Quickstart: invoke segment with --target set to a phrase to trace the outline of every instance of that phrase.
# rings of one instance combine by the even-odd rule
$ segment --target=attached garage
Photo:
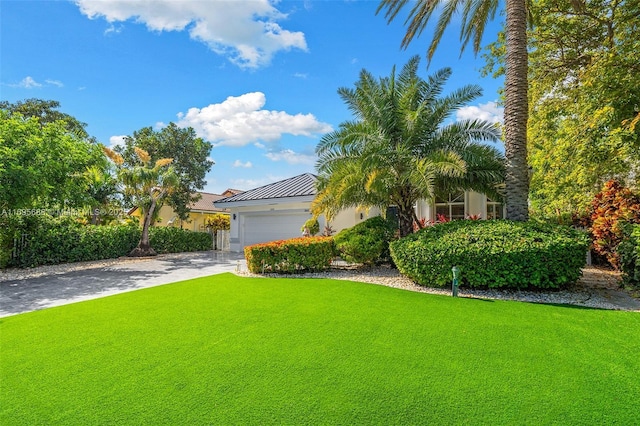
[[[301,236],[300,230],[303,225],[312,215],[308,212],[275,210],[261,213],[244,213],[240,215],[240,239],[246,246],[259,243],[277,240],[292,238]]]
[[[308,173],[260,187],[213,202],[215,207],[229,209],[231,214],[230,249],[237,252],[242,251],[245,247],[253,244],[297,237],[301,236],[301,228],[311,216],[310,210],[311,204],[316,194],[316,176]]]

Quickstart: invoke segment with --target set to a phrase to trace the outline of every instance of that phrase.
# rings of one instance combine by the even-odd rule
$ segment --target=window
[[[487,197],[487,207],[486,216],[487,220],[494,219],[501,219],[504,217],[503,212],[503,207],[502,203],[496,202],[491,200]]]
[[[465,219],[465,195],[463,191],[459,193],[451,194],[450,193],[446,199],[438,198],[437,196],[435,207],[436,217],[433,219],[437,219],[438,215],[443,215],[452,220],[455,219]]]

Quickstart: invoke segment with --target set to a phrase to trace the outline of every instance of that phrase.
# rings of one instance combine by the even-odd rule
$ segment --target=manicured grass
[[[640,314],[499,301],[486,301],[421,294],[378,286],[332,280],[244,278],[223,274],[0,319],[0,425],[70,424],[405,424],[637,424],[640,418]]]

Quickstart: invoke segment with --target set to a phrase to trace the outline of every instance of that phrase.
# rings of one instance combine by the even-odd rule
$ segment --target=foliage
[[[320,230],[320,226],[318,221],[317,218],[310,218],[305,222],[301,228],[301,232],[304,232],[305,228],[308,229],[310,236],[314,236],[318,234]]]
[[[206,228],[211,230],[214,234],[218,231],[223,231],[230,230],[230,219],[229,214],[215,213],[216,214],[209,215],[204,219],[204,223]]]
[[[134,204],[141,211],[143,220],[141,239],[138,245],[129,255],[134,256],[146,256],[155,254],[149,240],[149,230],[155,217],[156,210],[160,208],[166,197],[176,190],[178,183],[178,178],[172,166],[173,159],[169,158],[157,159],[154,164],[149,154],[140,148],[133,147],[138,159],[138,164],[128,166],[125,162],[123,157],[109,148],[103,147],[104,154],[113,161],[117,168],[118,177],[124,186],[126,195],[132,198]]]
[[[12,103],[5,101],[0,101],[0,109],[8,111],[12,115],[19,115],[26,118],[36,118],[42,127],[49,123],[64,122],[64,126],[67,132],[72,134],[78,138],[95,143],[95,139],[90,137],[86,131],[86,123],[81,122],[71,115],[58,111],[60,104],[58,101],[32,98],[24,101],[19,101]]]
[[[593,241],[592,245],[597,254],[604,256],[611,265],[617,268],[620,266],[620,257],[617,249],[624,236],[624,223],[640,223],[640,196],[635,194],[628,188],[623,187],[621,183],[612,179],[604,184],[601,192],[596,195],[591,204],[590,217],[590,230]]]
[[[140,227],[133,225],[99,226],[84,226],[74,218],[68,216],[54,217],[47,215],[0,217],[0,241],[2,252],[0,260],[0,268],[11,267],[27,268],[42,265],[117,258],[126,255],[134,248],[140,239],[141,232]],[[207,233],[195,232],[174,228],[157,227],[151,229],[150,235],[151,243],[159,253],[167,253],[211,250],[211,236]],[[15,242],[17,246],[17,256],[11,256]]]
[[[628,225],[625,230],[625,236],[618,246],[617,252],[620,257],[620,268],[623,273],[623,280],[625,284],[640,287],[640,225]]]
[[[335,253],[333,239],[329,237],[302,237],[259,244],[245,247],[244,252],[249,271],[256,273],[270,272],[275,273],[295,273],[316,271],[328,268]]]
[[[68,131],[66,122],[61,120],[43,123],[38,118],[25,116],[0,109],[0,211],[27,208],[47,209],[79,208],[94,202],[89,189],[92,181],[86,170],[93,168],[103,171],[107,170],[107,163],[98,146]]]
[[[536,17],[536,25],[529,29],[529,47],[530,51],[529,80],[530,84],[529,159],[533,170],[530,193],[532,213],[539,217],[556,219],[581,213],[606,181],[614,178],[640,188],[640,134],[638,100],[640,96],[640,39],[638,32],[639,2],[628,0],[605,2],[601,0],[537,0],[530,3],[530,13]],[[488,71],[502,66],[504,39],[490,47]]]
[[[397,229],[397,225],[390,221],[378,216],[366,220],[350,228],[345,229],[339,232],[334,238],[335,246],[341,258],[348,262],[365,264],[370,265],[377,263],[390,261],[389,248],[389,244],[395,237]]]
[[[36,215],[32,216],[13,216],[2,224],[7,226],[2,232],[5,249],[12,250],[15,238],[18,246],[17,257],[8,259],[7,263],[2,267],[17,267],[24,268],[42,265],[116,258],[125,255],[134,248],[140,235],[139,229],[132,226],[84,226],[72,217],[64,216],[55,218],[47,215]]]
[[[460,220],[432,226],[390,244],[391,255],[401,273],[421,285],[439,287],[451,286],[453,265],[461,269],[461,285],[470,287],[509,288],[563,288],[577,280],[585,263],[588,244],[587,236],[582,232],[565,227],[531,222],[514,222],[501,220],[483,221]]]
[[[427,52],[427,58],[431,60],[439,43],[453,16],[460,12],[460,18],[462,51],[471,40],[476,55],[480,50],[486,24],[493,20],[498,9],[504,3],[505,17],[505,29],[505,88],[504,134],[506,163],[504,192],[507,218],[513,220],[526,221],[529,215],[528,208],[529,179],[527,157],[528,84],[527,77],[528,56],[527,45],[527,22],[533,23],[528,8],[529,0],[507,0],[503,3],[496,0],[440,0],[436,1],[422,0],[411,2],[404,0],[381,0],[376,13],[386,9],[385,17],[390,24],[407,5],[411,4],[405,22],[408,26],[402,45],[405,49],[415,37],[420,35],[431,21],[435,13],[438,18],[432,40]]]
[[[419,57],[414,56],[397,75],[394,67],[390,76],[376,80],[367,70],[362,70],[355,89],[342,88],[337,91],[355,116],[354,120],[341,123],[339,130],[324,135],[316,150],[318,156],[319,190],[311,208],[315,216],[323,214],[330,219],[343,209],[351,207],[378,207],[382,212],[392,205],[397,206],[401,235],[411,234],[415,216],[414,205],[418,199],[433,199],[436,190],[471,189],[499,198],[496,186],[504,181],[504,164],[502,155],[494,148],[479,142],[499,140],[500,131],[496,125],[482,120],[463,120],[446,124],[456,110],[481,95],[481,87],[474,85],[464,86],[445,96],[440,96],[452,72],[449,68],[439,70],[426,80],[418,76]]]
[[[214,163],[208,157],[212,148],[212,144],[196,136],[195,130],[191,128],[179,128],[173,122],[159,131],[154,131],[150,126],[134,132],[132,136],[125,137],[123,146],[118,146],[114,149],[123,157],[125,166],[131,167],[139,162],[134,148],[142,149],[148,153],[153,161],[165,158],[173,158],[172,166],[178,178],[178,184],[176,190],[169,194],[166,201],[180,219],[186,220],[189,212],[188,206],[198,200],[200,196],[195,192],[204,188],[206,174],[211,168]]]
[[[3,318],[0,324],[2,385],[0,389],[0,425],[13,426],[45,424],[58,426],[119,424],[126,425],[426,425],[637,424],[640,318],[638,313],[526,303],[443,297],[342,280],[240,277],[226,273]]]
[[[206,232],[196,232],[173,227],[152,227],[150,230],[150,244],[157,253],[173,253],[180,252],[207,251],[212,249],[212,239],[210,234]]]

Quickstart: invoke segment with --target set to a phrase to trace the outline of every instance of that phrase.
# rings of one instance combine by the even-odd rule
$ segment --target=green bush
[[[211,250],[213,242],[211,234],[204,232],[195,232],[178,228],[168,227],[151,227],[149,237],[151,247],[159,254],[166,253],[188,252],[197,251],[204,251]]]
[[[624,283],[633,286],[640,287],[640,225],[632,225],[630,224],[626,226],[625,233],[625,237],[618,247],[618,253],[620,257],[620,262]]]
[[[394,239],[397,228],[394,223],[381,217],[373,217],[350,228],[342,230],[334,238],[336,248],[341,258],[348,262],[366,264],[370,265],[377,263],[390,261],[389,248],[389,242]]]
[[[82,225],[70,217],[53,217],[45,215],[4,217],[1,221],[0,242],[2,249],[0,256],[0,267],[32,267],[43,265],[115,258],[127,255],[139,242],[141,230],[136,225],[96,226]],[[173,228],[150,228],[150,241],[157,253],[210,250],[212,241],[210,234],[189,231]],[[12,256],[14,241],[17,241],[17,256]]]
[[[421,285],[440,287],[450,286],[452,279],[451,267],[456,266],[461,270],[461,285],[470,287],[511,288],[561,288],[578,280],[586,260],[588,238],[585,233],[564,226],[526,222],[514,222],[501,220],[483,221],[472,221],[464,220],[434,225],[390,244],[391,254],[400,272]]]
[[[297,273],[311,271],[316,271],[328,268],[335,254],[333,238],[329,237],[303,237],[258,244],[246,247],[244,251],[248,269],[254,273],[270,272],[279,273]]]

